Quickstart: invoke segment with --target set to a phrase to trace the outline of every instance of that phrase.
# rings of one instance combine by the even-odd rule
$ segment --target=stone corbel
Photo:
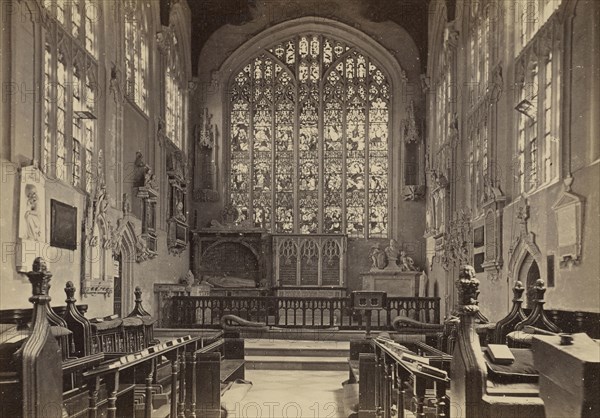
[[[494,283],[499,281],[501,277],[501,270],[503,264],[501,260],[497,261],[496,260],[492,261],[487,261],[481,264],[488,277],[488,280]]]
[[[156,33],[156,41],[159,51],[164,54],[168,52],[170,48],[172,43],[172,39],[173,35],[171,29],[168,27],[163,26],[162,31]]]
[[[406,201],[417,201],[423,198],[425,194],[425,185],[404,185],[403,188],[403,199]]]
[[[156,177],[151,167],[145,163],[142,153],[137,150],[136,155],[135,166],[138,171],[136,174],[137,178],[137,186],[138,188],[137,197],[143,199],[147,199],[152,201],[156,201],[158,197],[158,187]]]
[[[112,64],[111,71],[111,77],[109,83],[109,90],[112,94],[114,100],[116,104],[121,103],[124,95],[121,86],[122,82],[121,73],[120,69],[118,68],[116,64]]]
[[[165,145],[167,137],[166,132],[166,122],[163,118],[159,117],[158,119],[157,126],[156,139],[160,147],[162,147]]]
[[[140,263],[147,260],[155,258],[157,255],[156,241],[156,237],[151,236],[146,234],[143,234],[137,237],[135,245],[136,253],[136,262]]]
[[[491,103],[493,104],[498,102],[502,94],[504,87],[504,83],[501,64],[498,64],[496,68],[493,71],[492,75],[492,79],[488,86],[489,98]]]

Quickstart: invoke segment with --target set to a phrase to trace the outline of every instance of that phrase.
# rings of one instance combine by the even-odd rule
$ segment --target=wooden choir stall
[[[423,328],[424,333],[407,334],[395,332],[375,338],[352,341],[350,348],[348,392],[355,392],[355,398],[346,394],[346,400],[355,400],[348,407],[361,418],[418,416],[485,418],[516,417],[597,416],[600,412],[600,403],[596,395],[600,373],[600,343],[584,333],[558,334],[559,329],[547,316],[543,308],[545,285],[541,280],[536,283],[537,298],[534,306],[528,314],[521,308],[523,289],[521,282],[515,282],[513,306],[507,316],[495,324],[481,324],[478,303],[479,283],[471,266],[463,266],[456,284],[458,292],[457,320],[453,320],[453,326],[441,326],[435,329],[447,335],[438,335],[446,343],[452,333],[453,344],[440,344],[452,349],[451,356],[418,340],[425,337],[428,327]],[[412,320],[413,331],[418,328]]]
[[[42,258],[36,258],[32,271],[27,274],[32,286],[32,295],[29,299],[34,309],[0,310],[0,398],[0,416],[5,417],[137,417],[221,417],[220,398],[227,382],[244,377],[244,341],[239,338],[239,333],[214,330],[196,332],[195,336],[185,335],[159,340],[154,338],[154,319],[144,309],[141,302],[141,291],[136,289],[135,309],[125,318],[106,317],[89,320],[83,315],[87,307],[75,305],[75,287],[69,282],[65,288],[67,306],[51,308],[49,294],[51,275]]]

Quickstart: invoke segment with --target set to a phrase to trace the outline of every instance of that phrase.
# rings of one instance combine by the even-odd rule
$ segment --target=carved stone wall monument
[[[425,295],[425,277],[415,264],[413,260],[396,240],[392,239],[387,247],[382,251],[379,245],[371,247],[369,255],[371,262],[371,267],[370,271],[361,275],[362,289],[372,291],[386,291],[389,296],[396,296],[417,297]]]

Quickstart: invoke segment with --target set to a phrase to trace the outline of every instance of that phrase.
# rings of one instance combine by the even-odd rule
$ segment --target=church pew
[[[522,296],[525,289],[520,281],[517,280],[513,288],[513,305],[508,315],[497,322],[493,330],[493,337],[490,339],[496,344],[504,344],[506,341],[506,336],[515,329],[515,326],[525,320],[527,316],[523,310],[522,305],[523,300]]]
[[[91,324],[83,315],[76,305],[75,293],[76,289],[71,281],[67,281],[64,291],[66,294],[66,308],[62,314],[62,317],[66,324],[66,325],[73,334],[74,346],[74,357],[84,357],[93,354],[92,345],[92,335]]]
[[[397,416],[404,417],[408,411],[437,416],[448,416],[448,400],[446,393],[449,382],[447,373],[450,363],[450,356],[420,341],[403,341],[401,345],[387,335],[381,335],[376,339],[367,339],[351,341],[350,345],[349,370],[349,379],[345,384],[347,409],[356,410],[359,417],[388,417]],[[426,371],[413,360],[417,358],[429,364]],[[402,352],[414,357],[402,357]],[[352,393],[358,385],[358,394]]]
[[[0,327],[3,339],[0,345],[0,393],[2,397],[0,408],[1,416],[14,417],[78,416],[138,417],[183,416],[185,411],[202,411],[204,393],[196,387],[208,377],[197,360],[199,355],[212,352],[218,356],[219,372],[212,386],[220,388],[220,382],[244,377],[244,345],[238,334],[214,333],[210,336],[181,337],[162,342],[146,337],[153,335],[144,331],[153,325],[152,321],[142,322],[142,337],[135,340],[149,346],[140,351],[123,353],[115,358],[118,353],[93,353],[90,324],[75,304],[73,283],[67,283],[67,306],[60,311],[66,324],[73,327],[74,342],[76,357],[62,358],[59,340],[52,334],[48,311],[50,274],[39,257],[34,264],[33,271],[28,274],[32,283],[33,295],[30,299],[34,305],[29,315],[25,310],[1,311],[0,317],[11,326]],[[135,309],[124,320],[137,320],[149,317],[141,305],[141,293],[137,292]],[[30,332],[15,332],[18,327],[25,328],[31,321]],[[188,403],[197,397],[200,401],[198,406]],[[6,341],[7,331],[13,332]]]
[[[457,284],[460,321],[458,327],[457,338],[451,364],[451,373],[452,383],[450,396],[453,414],[465,417],[476,417],[480,418],[513,416],[544,417],[544,406],[539,394],[538,377],[532,365],[520,359],[532,360],[531,350],[513,351],[517,360],[504,372],[500,373],[497,366],[486,359],[476,332],[475,319],[479,310],[477,298],[479,293],[479,283],[471,266],[462,266]]]
[[[541,279],[538,279],[535,284],[534,289],[536,299],[534,304],[534,308],[528,316],[514,326],[514,331],[508,333],[506,337],[506,343],[512,347],[517,347],[530,348],[532,344],[534,334],[560,333],[561,331],[547,316],[544,307],[545,302],[544,297],[546,290],[545,282]]]
[[[196,416],[209,418],[221,416],[221,406],[222,384],[245,378],[244,341],[240,336],[239,332],[228,331],[222,338],[188,355],[190,361],[193,365],[189,372],[198,381],[196,393],[188,393],[189,403],[194,405]]]
[[[595,340],[583,333],[555,336],[534,336],[533,344],[534,362],[540,374],[540,395],[544,401],[545,412],[548,417],[576,417],[590,418],[600,416],[600,399],[598,395],[598,388],[600,384],[600,341]]]
[[[168,416],[175,417],[183,414],[185,407],[184,393],[188,391],[195,391],[196,379],[187,379],[186,374],[181,371],[186,358],[186,351],[196,351],[202,338],[198,337],[185,336],[149,347],[141,351],[124,355],[105,363],[94,369],[88,371],[83,374],[88,383],[89,394],[88,417],[93,418],[105,415],[110,418],[120,416],[135,417],[133,416],[153,417]],[[170,387],[174,389],[169,392],[167,402],[162,402],[157,405],[154,401],[155,395],[160,392],[154,383],[153,377],[157,360],[165,356],[170,363],[171,377]],[[137,397],[139,408],[136,408],[136,393],[139,394],[138,388],[143,388],[142,395]]]
[[[13,336],[12,340],[3,341],[0,347],[2,357],[2,372],[0,376],[0,386],[2,394],[1,410],[2,416],[39,418],[49,416],[61,416],[62,404],[62,373],[61,366],[62,360],[61,349],[57,340],[52,334],[48,317],[48,304],[51,299],[48,294],[50,279],[52,275],[47,271],[46,263],[40,258],[36,258],[33,264],[32,269],[27,275],[32,286],[32,295],[29,300],[33,303],[30,331],[24,338],[20,335]]]

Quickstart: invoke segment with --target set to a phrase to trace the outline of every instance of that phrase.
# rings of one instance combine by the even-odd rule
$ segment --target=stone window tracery
[[[489,122],[490,104],[494,101],[491,76],[492,59],[496,55],[493,46],[494,35],[498,25],[497,16],[492,12],[495,10],[492,1],[485,2],[472,2],[470,7],[469,40],[468,56],[470,64],[468,72],[469,88],[469,99],[467,123],[467,133],[469,140],[470,203],[475,216],[482,215],[482,205],[485,199],[485,186],[493,181],[490,164],[490,135]]]
[[[125,33],[125,56],[126,78],[126,96],[141,109],[146,115],[148,111],[148,95],[147,86],[149,66],[148,26],[144,9],[147,5],[146,1],[133,0],[129,0],[124,3]]]
[[[177,41],[174,35],[173,45],[169,50],[169,54],[167,71],[165,77],[165,103],[166,135],[179,149],[183,149],[184,129],[184,98],[182,85],[183,83],[180,73],[180,61],[176,50]]]
[[[279,43],[261,52],[231,78],[229,93],[229,152],[230,164],[229,197],[231,203],[240,209],[240,220],[279,233],[347,233],[352,237],[386,237],[388,230],[389,134],[390,106],[390,83],[378,64],[353,46],[322,35],[304,34]]]
[[[517,193],[531,193],[543,185],[553,182],[558,178],[560,117],[560,82],[561,72],[559,55],[561,40],[560,25],[555,23],[558,19],[555,13],[521,52],[516,61],[516,75],[517,95],[516,99],[517,123],[517,134],[515,164],[516,173],[515,184]]]
[[[550,18],[554,12],[558,9],[563,0],[528,0],[515,2],[515,19],[518,32],[518,38],[515,43],[516,47],[517,56],[533,38],[540,29]]]
[[[96,149],[96,108],[95,97],[98,63],[96,58],[98,30],[96,22],[100,7],[96,2],[78,0],[73,2],[42,2],[43,6],[48,13],[48,18],[45,24],[45,47],[43,53],[43,91],[42,111],[43,115],[41,157],[42,170],[48,175],[67,182],[90,193],[92,189],[92,164]]]

